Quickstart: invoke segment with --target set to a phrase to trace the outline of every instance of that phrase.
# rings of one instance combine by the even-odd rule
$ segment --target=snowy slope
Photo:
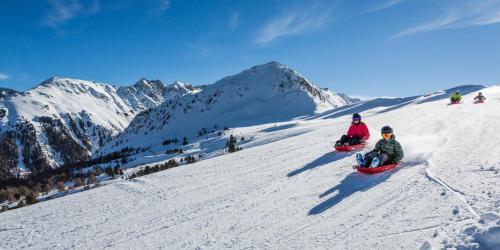
[[[15,137],[17,142],[19,155],[18,166],[22,168],[29,167],[31,171],[58,166],[62,164],[80,161],[88,157],[105,143],[111,136],[124,130],[136,114],[159,105],[166,100],[174,99],[198,91],[190,85],[177,83],[165,86],[159,81],[149,81],[143,78],[133,86],[122,87],[82,80],[54,77],[26,92],[18,93],[11,93],[0,101],[0,138],[2,133],[8,137]],[[47,161],[35,163],[35,159],[44,159]]]
[[[374,147],[381,126],[391,125],[406,154],[404,166],[396,170],[376,175],[357,174],[351,167],[354,163],[353,154],[332,152],[332,143],[345,132],[350,120],[350,114],[332,118],[328,112],[314,119],[305,119],[282,123],[235,128],[235,132],[246,137],[257,136],[255,140],[240,144],[244,150],[132,180],[119,182],[100,188],[0,214],[0,247],[8,249],[28,248],[33,249],[101,248],[122,249],[164,248],[169,249],[217,249],[226,248],[249,249],[424,249],[442,248],[483,249],[498,249],[498,215],[500,211],[499,179],[500,155],[498,128],[500,121],[500,86],[481,90],[489,100],[483,104],[472,105],[473,93],[465,96],[461,105],[447,105],[448,100],[431,99],[433,95],[383,112],[388,107],[367,109],[362,114],[373,135],[369,148]]]
[[[139,114],[125,131],[108,144],[101,150],[103,154],[116,151],[126,147],[139,148],[152,148],[153,152],[161,152],[165,147],[158,147],[165,139],[186,137],[193,140],[207,132],[219,130],[225,127],[246,126],[266,123],[287,121],[298,117],[309,116],[334,108],[350,104],[352,100],[343,94],[337,94],[317,87],[297,72],[277,62],[271,62],[266,64],[255,66],[236,75],[222,79],[213,84],[205,86],[201,92],[191,95],[186,95],[179,99],[173,99],[155,108]]]

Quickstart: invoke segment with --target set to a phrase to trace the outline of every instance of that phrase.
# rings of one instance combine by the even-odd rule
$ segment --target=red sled
[[[453,105],[462,103],[459,101],[452,101],[447,105]]]
[[[367,145],[363,143],[363,144],[350,145],[336,146],[334,147],[336,151],[341,152],[347,152],[355,150],[362,149]]]
[[[474,104],[478,104],[486,102],[483,100],[477,100],[479,101],[475,101]]]
[[[355,166],[355,167],[357,170],[357,171],[368,174],[373,174],[383,172],[397,167],[404,163],[402,162],[398,162],[400,163],[389,164],[381,166],[374,168],[363,167],[359,166]]]

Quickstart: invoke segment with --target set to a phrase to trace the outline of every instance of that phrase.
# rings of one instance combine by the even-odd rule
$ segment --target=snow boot
[[[370,168],[375,168],[379,166],[380,162],[379,158],[378,157],[374,157],[370,165]]]
[[[363,156],[361,155],[363,154],[357,153],[356,155],[356,159],[358,163],[359,166],[364,167],[366,165],[366,161],[365,161]]]

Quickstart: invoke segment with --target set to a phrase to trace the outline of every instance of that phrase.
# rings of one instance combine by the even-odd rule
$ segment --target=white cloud
[[[10,78],[9,75],[2,73],[0,73],[0,82],[2,80],[6,80]]]
[[[239,26],[239,22],[240,14],[236,12],[232,12],[229,17],[228,24],[229,28],[234,30],[235,29]]]
[[[279,15],[264,26],[255,40],[258,44],[267,44],[274,41],[279,38],[311,32],[325,26],[333,17],[334,10],[336,9],[337,5],[327,1],[328,2],[316,2],[310,3],[306,6],[289,10]]]
[[[434,30],[441,29],[445,28],[457,21],[459,17],[457,13],[455,12],[449,12],[449,13],[437,19],[427,23],[414,27],[405,30],[395,35],[394,38],[397,38],[408,35],[421,32],[426,32]]]
[[[80,15],[93,15],[99,12],[101,7],[100,2],[97,0],[88,1],[72,0],[48,0],[49,6],[50,4],[50,9],[45,16],[43,20],[43,23],[48,26],[55,27],[63,24]]]
[[[438,30],[476,26],[490,25],[491,24],[500,23],[500,0],[484,0],[480,2],[472,0],[465,0],[459,4],[446,7],[446,13],[440,17],[417,26],[409,28],[398,33],[392,38],[397,38],[417,33],[433,31]]]
[[[402,3],[406,0],[384,0],[379,3],[378,4],[367,9],[365,12],[374,12],[383,10]]]
[[[45,16],[44,23],[49,26],[56,26],[66,22],[71,19],[80,11],[82,7],[80,3],[76,0],[64,2],[60,0],[50,0],[49,3],[53,9]]]

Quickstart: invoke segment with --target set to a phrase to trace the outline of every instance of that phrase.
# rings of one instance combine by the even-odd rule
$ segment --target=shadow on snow
[[[337,161],[350,156],[356,152],[358,151],[346,152],[339,152],[333,151],[327,153],[313,161],[309,163],[301,168],[295,170],[287,174],[288,177],[292,177],[301,173],[321,166],[329,163]]]
[[[310,120],[319,118],[326,119],[331,119],[356,113],[361,113],[365,111],[377,108],[384,108],[376,113],[384,113],[402,108],[410,104],[422,104],[441,100],[448,99],[453,92],[460,90],[462,95],[466,95],[480,90],[485,88],[485,86],[479,85],[464,85],[427,95],[406,97],[407,98],[377,98],[366,102],[356,103],[340,107],[308,118]]]
[[[298,124],[296,123],[290,123],[292,124],[287,124],[279,126],[276,126],[264,129],[259,132],[274,132],[291,128],[296,126]]]
[[[387,180],[391,176],[394,171],[386,172],[374,175],[370,175],[354,172],[350,174],[336,186],[326,191],[318,197],[321,198],[337,191],[336,195],[324,201],[313,208],[309,211],[309,215],[317,215],[323,212],[336,205],[346,198],[357,192],[366,191],[379,184]]]
[[[455,91],[459,90],[461,93],[462,97],[465,95],[481,90],[487,87],[480,85],[463,85],[465,86],[460,86],[453,88],[448,89],[444,91],[439,95],[434,96],[429,98],[427,98],[418,104],[442,100],[443,99],[448,99]]]
[[[321,194],[319,197],[322,198],[331,194],[337,191],[336,195],[322,202],[314,207],[309,211],[308,215],[317,215],[333,207],[341,202],[345,199],[354,194],[358,192],[364,192],[387,180],[395,173],[401,169],[405,167],[409,167],[418,165],[423,163],[421,162],[416,162],[414,163],[406,163],[398,168],[377,174],[366,174],[355,172],[350,174],[337,185]]]

